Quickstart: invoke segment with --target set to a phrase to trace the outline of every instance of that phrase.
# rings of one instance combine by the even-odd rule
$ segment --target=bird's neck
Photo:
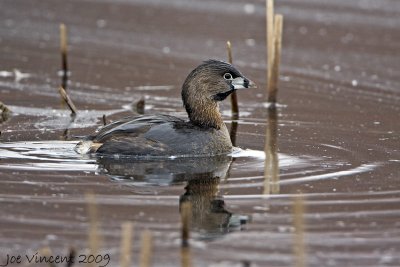
[[[196,105],[196,107],[195,108],[191,108],[189,114],[189,118],[192,123],[201,127],[212,128],[214,128],[218,130],[224,125],[224,123],[220,114],[218,104],[214,103],[210,103],[212,104],[204,105]]]

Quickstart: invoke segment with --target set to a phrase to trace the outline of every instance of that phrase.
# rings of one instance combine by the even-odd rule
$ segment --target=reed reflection
[[[275,104],[268,109],[267,127],[265,141],[265,153],[266,155],[264,173],[264,194],[277,194],[280,192],[279,175],[279,163],[278,152],[277,131],[278,131],[277,127],[278,123],[277,114],[277,110]]]

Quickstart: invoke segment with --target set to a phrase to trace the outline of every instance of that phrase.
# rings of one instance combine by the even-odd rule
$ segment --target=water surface
[[[0,154],[0,261],[8,254],[32,254],[49,245],[53,254],[66,255],[70,246],[86,254],[89,222],[85,192],[96,194],[101,237],[101,253],[111,254],[111,266],[118,266],[121,222],[135,221],[133,257],[136,264],[140,248],[140,232],[150,229],[154,238],[153,266],[180,266],[180,205],[187,201],[193,205],[191,250],[193,266],[293,266],[294,233],[292,207],[294,199],[301,194],[305,200],[305,239],[308,266],[400,266],[400,133],[399,114],[400,108],[399,3],[392,1],[284,1],[276,3],[276,11],[285,16],[279,99],[280,104],[275,114],[269,113],[265,102],[264,1],[167,1],[66,1],[62,2],[9,0],[2,2],[0,12],[0,100],[8,105],[13,112],[11,116],[1,119]],[[239,93],[240,109],[236,145],[241,148],[228,157],[151,160],[104,158],[77,155],[72,149],[80,137],[101,126],[103,113],[111,121],[132,114],[132,105],[141,99],[146,99],[145,113],[164,113],[184,117],[185,113],[180,100],[180,86],[190,70],[208,58],[225,59],[225,40],[233,42],[234,61],[245,75],[258,83],[260,89]],[[58,25],[62,21],[69,28],[69,62],[71,73],[68,91],[79,111],[76,118],[72,118],[58,96],[60,58],[58,44]],[[265,162],[264,147],[266,132],[277,149],[271,147],[267,159],[267,181],[264,174]],[[228,102],[221,106],[227,126],[232,127]]]

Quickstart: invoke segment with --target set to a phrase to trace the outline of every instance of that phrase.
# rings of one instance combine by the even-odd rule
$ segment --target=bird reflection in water
[[[145,159],[102,157],[98,158],[98,162],[100,171],[108,175],[115,181],[129,181],[130,183],[143,185],[143,183],[156,186],[161,185],[177,185],[186,183],[185,192],[180,196],[179,203],[180,208],[183,203],[190,203],[192,208],[191,221],[191,230],[196,232],[200,239],[205,240],[212,240],[232,231],[241,229],[243,224],[247,223],[248,216],[234,214],[226,209],[225,202],[222,196],[219,195],[219,181],[225,179],[232,160],[230,156],[215,156],[213,157],[195,157],[191,158],[187,157],[171,159]]]

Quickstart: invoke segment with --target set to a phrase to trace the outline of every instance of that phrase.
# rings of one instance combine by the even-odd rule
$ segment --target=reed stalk
[[[67,26],[66,28],[65,24],[60,24],[60,44],[61,60],[62,80],[62,86],[66,91],[67,87],[68,73],[67,54]]]
[[[274,52],[274,39],[273,41],[274,35],[274,4],[273,0],[266,0],[266,35],[267,41],[266,39],[267,47],[267,89],[269,94],[269,88],[268,90],[269,83],[271,76],[272,65]]]
[[[276,14],[274,18],[274,32],[273,41],[274,39],[273,52],[274,54],[272,60],[271,70],[270,77],[268,85],[268,102],[275,104],[277,101],[278,84],[279,76],[279,70],[281,54],[282,36],[283,20],[283,16],[280,14]]]
[[[67,105],[71,111],[71,113],[74,117],[77,113],[77,110],[74,104],[63,87],[59,87],[59,92],[62,98]]]
[[[231,108],[232,118],[237,120],[239,117],[239,109],[238,105],[237,94],[235,90],[231,95],[230,99],[231,101]],[[232,46],[230,41],[227,41],[227,45],[228,61],[231,64],[233,64],[232,50]]]

